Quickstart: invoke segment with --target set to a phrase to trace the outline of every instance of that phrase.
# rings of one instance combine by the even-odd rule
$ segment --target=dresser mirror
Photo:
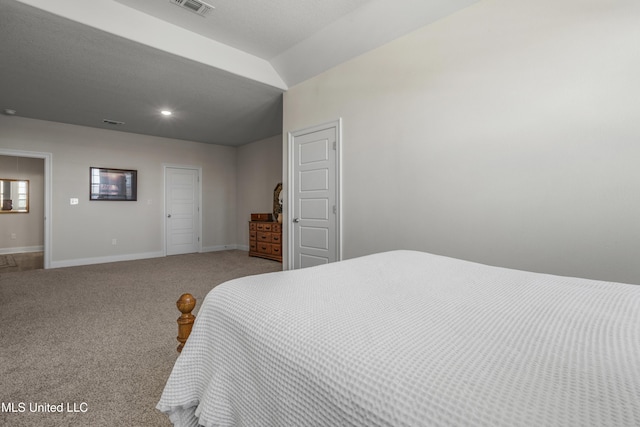
[[[284,194],[281,194],[283,186],[282,183],[278,183],[275,188],[274,190],[273,203],[273,210],[274,218],[278,218],[278,214],[282,213],[283,195]]]
[[[4,179],[0,179],[0,214],[13,213],[29,213],[29,180]]]

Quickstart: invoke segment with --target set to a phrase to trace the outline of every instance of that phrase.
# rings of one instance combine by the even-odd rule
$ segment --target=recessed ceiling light
[[[168,110],[161,110],[161,114],[165,116],[170,116],[172,115],[172,111]]]

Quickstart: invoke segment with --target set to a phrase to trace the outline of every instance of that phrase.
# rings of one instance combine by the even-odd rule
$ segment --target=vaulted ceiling
[[[204,0],[213,7],[204,17],[192,12],[184,3],[197,7],[201,0],[178,0],[183,6],[173,5],[173,0],[0,0],[0,111],[18,116],[163,137],[226,145],[241,145],[282,133],[282,94],[289,88],[330,68],[467,6],[476,0]],[[171,116],[160,115],[162,109],[173,111]]]

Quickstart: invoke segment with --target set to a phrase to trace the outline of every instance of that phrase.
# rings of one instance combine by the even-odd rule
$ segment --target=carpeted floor
[[[154,408],[176,359],[177,310],[174,303],[183,292],[190,292],[201,302],[206,293],[216,285],[232,278],[281,270],[282,265],[272,261],[249,257],[243,251],[226,251],[66,268],[6,273],[0,268],[0,401],[0,426],[169,426],[169,420]],[[50,411],[61,407],[62,413]]]

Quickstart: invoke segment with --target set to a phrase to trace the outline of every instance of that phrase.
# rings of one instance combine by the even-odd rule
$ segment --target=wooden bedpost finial
[[[190,293],[186,293],[181,295],[176,304],[178,309],[183,314],[177,319],[178,327],[178,334],[177,339],[180,343],[176,349],[180,353],[191,332],[192,327],[196,317],[191,313],[196,304],[196,300]]]

